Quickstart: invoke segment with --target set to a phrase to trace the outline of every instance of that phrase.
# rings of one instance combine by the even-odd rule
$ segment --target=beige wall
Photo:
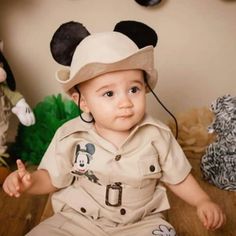
[[[5,43],[5,54],[13,69],[17,82],[17,87],[25,96],[32,107],[47,95],[62,92],[54,79],[54,73],[60,66],[52,59],[49,49],[49,44],[52,34],[61,23],[72,20],[82,22],[91,32],[107,30],[112,30],[116,22],[126,19],[140,20],[146,23],[158,31],[159,41],[156,51],[156,65],[159,72],[159,81],[156,91],[165,105],[175,113],[184,111],[193,107],[208,106],[217,97],[227,93],[236,95],[236,1],[210,0],[163,0],[161,5],[151,8],[146,8],[139,5],[133,0],[1,0],[0,13],[0,37]],[[149,109],[154,114],[165,118],[164,113],[153,97],[149,96]]]

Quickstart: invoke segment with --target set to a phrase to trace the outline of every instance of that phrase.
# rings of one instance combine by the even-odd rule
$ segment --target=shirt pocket
[[[154,155],[144,159],[143,160],[139,160],[138,165],[139,170],[141,177],[141,187],[154,181],[156,181],[160,179],[162,175],[162,171],[160,166],[158,162],[158,156],[156,155]]]

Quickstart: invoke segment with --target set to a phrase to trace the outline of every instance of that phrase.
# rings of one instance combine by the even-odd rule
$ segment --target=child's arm
[[[218,205],[213,202],[207,194],[203,190],[191,174],[189,174],[186,178],[185,180],[180,183],[175,185],[167,184],[168,187],[178,196],[189,204],[196,207],[197,209],[197,213],[204,226],[208,229],[214,230],[220,227],[224,224],[225,220],[225,216],[224,214]]]
[[[28,172],[25,167],[21,160],[17,160],[17,170],[11,173],[6,179],[3,185],[3,188],[6,193],[10,196],[19,197],[22,193],[39,194],[45,194],[56,191],[58,189],[52,185],[50,177],[47,171],[45,170],[36,170],[35,172],[31,173]]]

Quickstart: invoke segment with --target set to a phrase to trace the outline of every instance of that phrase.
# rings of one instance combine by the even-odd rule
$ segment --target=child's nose
[[[133,104],[132,104],[131,100],[128,95],[122,95],[121,97],[120,95],[119,102],[119,107],[121,108],[125,108],[132,107]]]

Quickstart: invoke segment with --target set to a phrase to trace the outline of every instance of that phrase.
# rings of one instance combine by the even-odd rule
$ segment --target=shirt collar
[[[158,120],[151,116],[147,114],[146,113],[144,117],[141,121],[136,127],[135,129],[137,129],[141,127],[149,125],[153,126],[157,126],[155,127],[162,129],[169,131],[170,130],[167,125]]]
[[[94,128],[93,123],[87,123],[83,121],[82,121],[80,117],[77,117],[67,122],[62,126],[59,139],[61,140],[70,135],[74,133],[81,132],[90,132],[88,131]],[[133,130],[131,133],[133,133],[137,131],[140,128],[144,126],[149,126],[147,125],[155,126],[158,128],[163,129],[168,131],[170,130],[165,124],[158,120],[154,118],[149,115],[145,114],[144,118],[141,120]]]
[[[63,125],[60,129],[60,134],[59,139],[61,140],[74,133],[81,132],[87,132],[93,127],[93,123],[87,123],[81,120],[80,116],[77,117],[69,121],[64,124]]]

